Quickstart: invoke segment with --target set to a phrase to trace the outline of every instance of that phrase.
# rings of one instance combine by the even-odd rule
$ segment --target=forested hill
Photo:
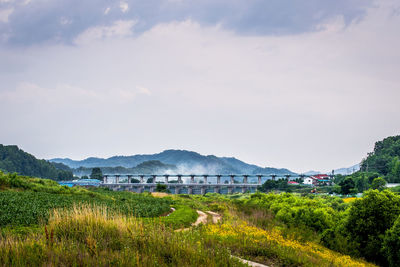
[[[76,168],[83,167],[87,168],[100,167],[118,167],[133,168],[146,161],[159,161],[165,164],[175,165],[178,172],[183,174],[198,173],[219,173],[223,174],[238,173],[253,173],[257,170],[262,172],[262,174],[282,174],[283,171],[286,174],[294,174],[287,169],[266,168],[264,169],[258,166],[246,163],[235,158],[218,157],[213,155],[208,155],[206,156],[192,151],[180,150],[166,150],[162,152],[155,154],[124,156],[115,156],[107,159],[91,157],[80,161],[58,158],[49,160],[52,162],[62,163],[72,168]]]
[[[111,175],[114,174],[156,174],[171,173],[176,173],[177,169],[175,165],[165,164],[159,161],[147,161],[140,164],[133,168],[127,168],[119,166],[117,167],[99,167],[103,174]],[[82,167],[78,167],[80,168],[72,169],[74,174],[78,176],[88,176],[92,173],[92,168]],[[60,163],[53,163],[56,164],[62,164]]]
[[[56,166],[49,162],[45,160],[40,160],[36,158],[32,155],[23,151],[14,145],[6,146],[0,144],[0,170],[11,173],[15,172],[21,175],[36,177],[47,178],[55,180],[66,180],[74,178],[72,172],[69,167],[62,164],[56,164]]]
[[[375,143],[374,151],[369,154],[367,158],[363,160],[361,167],[362,171],[376,172],[380,174],[385,176],[388,181],[393,182],[400,182],[400,136],[392,136],[384,139]]]

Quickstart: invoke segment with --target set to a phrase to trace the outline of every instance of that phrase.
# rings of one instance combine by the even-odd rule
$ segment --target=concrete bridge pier
[[[166,185],[167,183],[168,185],[168,181],[169,175],[164,175]]]
[[[248,188],[244,186],[241,188],[241,192],[244,193],[245,193],[247,189]]]
[[[151,192],[155,192],[155,187],[153,186],[151,186],[149,191]]]
[[[230,184],[234,184],[234,179],[235,175],[230,175]]]
[[[181,185],[182,181],[182,175],[177,175],[178,179],[178,183],[180,183]]]
[[[127,175],[127,182],[128,184],[131,183],[132,175]]]
[[[248,175],[243,175],[244,179],[243,178],[243,183],[246,184],[248,183]]]
[[[261,181],[262,175],[257,175],[258,179],[258,184],[261,184]]]
[[[221,175],[217,175],[217,184],[220,184],[221,182]]]
[[[140,183],[142,183],[143,185],[144,181],[144,176],[142,175],[138,176],[140,177]]]
[[[115,183],[118,184],[120,179],[120,175],[115,175]]]
[[[190,183],[193,184],[196,182],[194,180],[195,176],[195,175],[190,175]]]
[[[203,175],[204,179],[204,184],[207,184],[207,181],[208,175]]]
[[[273,181],[275,181],[277,176],[278,175],[272,174],[271,177]]]
[[[153,179],[153,183],[157,183],[156,182],[157,175],[151,175],[151,176]]]
[[[232,194],[233,192],[234,187],[228,187],[228,194]]]
[[[204,195],[206,192],[206,187],[201,187],[201,195]]]
[[[215,186],[214,189],[214,193],[220,193],[220,188],[217,186]]]
[[[108,175],[104,175],[103,178],[103,183],[106,184],[108,183]]]
[[[188,194],[193,194],[193,187],[189,186],[188,187]]]
[[[175,194],[180,194],[180,187],[176,186],[175,189]]]

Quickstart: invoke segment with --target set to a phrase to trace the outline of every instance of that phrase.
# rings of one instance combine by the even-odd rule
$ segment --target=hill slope
[[[16,146],[12,145],[6,146],[0,144],[0,170],[11,173],[15,172],[21,175],[53,179],[54,180],[65,180],[73,178],[73,174],[72,173],[67,166],[63,165],[57,164],[56,163],[57,167],[51,163],[45,160],[41,160],[37,159],[32,155],[23,151]]]
[[[183,150],[166,150],[157,154],[138,155],[126,156],[115,156],[107,159],[91,157],[80,161],[68,159],[57,158],[49,160],[52,162],[62,163],[72,168],[87,167],[85,168],[100,167],[114,167],[121,166],[127,168],[132,168],[146,161],[159,161],[165,164],[175,165],[177,167],[176,171],[183,174],[197,173],[219,173],[223,174],[236,173],[254,173],[255,170],[262,169],[259,166],[248,164],[235,158],[219,157],[212,155],[205,156],[195,152]],[[280,174],[282,170],[273,168],[269,168],[270,172]],[[287,173],[292,173],[289,170]]]

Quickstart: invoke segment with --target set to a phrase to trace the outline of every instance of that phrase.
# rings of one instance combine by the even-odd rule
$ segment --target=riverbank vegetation
[[[52,181],[0,173],[0,266],[52,266],[56,265],[139,266],[247,266],[236,257],[274,266],[372,266],[376,264],[384,266],[397,266],[399,257],[399,197],[391,192],[374,190],[367,192],[363,198],[345,202],[338,197],[268,193],[221,195],[217,194],[195,195],[172,195],[164,193],[151,194],[147,193],[114,192],[102,189],[69,188],[58,185]],[[215,224],[210,217],[207,224],[194,227],[189,226],[197,219],[197,210],[218,212],[223,219]],[[187,231],[176,230],[189,227]],[[377,224],[369,224],[370,219]]]

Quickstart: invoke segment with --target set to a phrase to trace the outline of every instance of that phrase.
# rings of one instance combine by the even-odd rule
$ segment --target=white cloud
[[[120,8],[123,13],[125,13],[129,10],[129,6],[128,3],[127,3],[123,1],[121,1],[119,5]]]
[[[76,40],[86,46],[46,46],[20,50],[0,50],[0,57],[8,60],[0,62],[0,100],[0,114],[11,114],[0,118],[0,124],[10,126],[4,131],[0,131],[0,139],[7,143],[28,144],[35,148],[29,151],[42,157],[65,156],[75,157],[92,156],[109,156],[117,154],[154,153],[166,148],[191,149],[205,154],[230,155],[264,166],[286,167],[298,171],[333,169],[356,163],[371,150],[375,141],[400,131],[400,108],[398,104],[400,77],[400,38],[398,34],[399,16],[391,16],[392,9],[384,7],[370,10],[365,19],[342,29],[341,18],[324,24],[321,32],[294,35],[262,37],[237,35],[218,27],[204,27],[192,21],[161,24],[140,35],[131,36],[131,25],[118,30],[118,22],[110,26],[90,28]],[[32,81],[29,84],[14,85],[19,81]],[[26,128],[30,128],[29,135],[23,132]]]
[[[111,89],[101,90],[87,89],[67,84],[58,84],[52,87],[44,87],[31,82],[19,82],[14,90],[8,90],[0,91],[0,98],[4,101],[18,105],[40,106],[45,105],[58,108],[69,107],[73,107],[99,105],[111,105],[127,103],[131,102],[139,94],[149,94],[148,89],[141,87],[137,90]]]
[[[132,28],[136,22],[132,20],[119,20],[114,22],[112,26],[98,26],[89,28],[79,35],[77,37],[73,42],[78,45],[87,44],[94,41],[99,40],[115,37],[120,38],[130,36],[132,33]]]
[[[136,88],[138,89],[140,94],[142,94],[150,96],[152,94],[150,90],[149,89],[145,87],[137,86]]]
[[[72,20],[65,17],[61,17],[63,18],[60,18],[60,24],[63,25],[70,25],[72,22]]]
[[[109,7],[107,7],[104,11],[105,16],[106,15],[110,12],[111,8]]]
[[[4,9],[0,10],[0,22],[7,23],[9,21],[9,17],[14,11],[14,9],[12,8],[6,8],[8,9]]]

